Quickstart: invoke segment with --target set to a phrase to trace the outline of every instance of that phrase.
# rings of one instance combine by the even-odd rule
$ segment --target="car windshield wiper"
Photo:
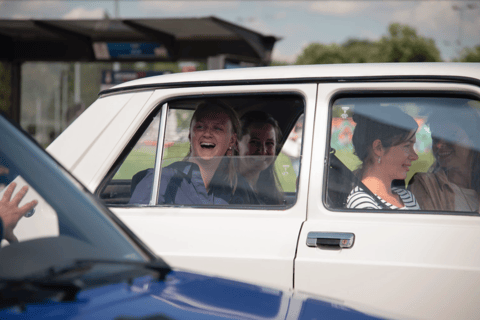
[[[155,271],[158,275],[157,280],[163,281],[171,269],[160,257],[156,259],[148,262],[125,260],[92,259],[77,259],[72,264],[58,268],[56,267],[51,267],[44,271],[42,278],[52,280],[67,277],[73,273],[84,273],[90,271],[93,267],[104,264],[104,265],[125,266],[130,266]]]
[[[78,292],[85,287],[85,283],[80,279],[78,275],[82,275],[99,265],[132,266],[135,270],[142,269],[153,270],[157,275],[156,279],[163,281],[171,269],[162,259],[158,258],[155,260],[148,262],[121,260],[83,259],[76,260],[71,264],[61,267],[50,267],[46,270],[29,277],[21,279],[0,279],[0,309],[15,306],[21,306],[30,303],[40,303],[48,299],[55,301],[74,301]],[[105,282],[95,279],[95,285],[101,285]],[[128,277],[128,282],[131,282],[133,277]],[[119,279],[125,279],[124,275]]]

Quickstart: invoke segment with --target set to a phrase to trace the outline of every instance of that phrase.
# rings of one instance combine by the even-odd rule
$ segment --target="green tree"
[[[302,53],[297,58],[296,64],[302,64],[300,65],[311,64],[327,64],[344,63],[346,62],[341,49],[337,44],[326,45],[318,43],[312,43],[305,48]]]
[[[301,55],[297,59],[296,64],[322,64],[345,63],[365,63],[380,62],[380,49],[378,43],[367,40],[349,39],[343,44],[339,45],[335,44],[327,45],[316,43],[311,44],[305,48]]]
[[[477,47],[471,48],[467,48],[463,50],[461,54],[459,59],[455,59],[454,61],[463,62],[480,62],[480,45],[475,46]]]
[[[341,45],[335,44],[328,45],[317,43],[313,43],[307,46],[297,58],[296,64],[321,64],[344,63],[363,63],[386,62],[428,62],[441,61],[440,57],[440,53],[433,40],[419,36],[414,29],[408,26],[395,23],[389,26],[388,30],[389,34],[378,41],[374,41],[355,39],[350,39]]]
[[[342,46],[344,53],[346,63],[372,63],[381,61],[380,54],[380,50],[378,42],[373,42],[368,40],[350,39],[345,42]]]
[[[425,38],[418,35],[417,34],[416,30],[406,25],[401,25],[397,23],[393,23],[388,27],[389,35],[384,37],[379,41],[380,53],[382,51],[381,62],[441,62],[440,53],[433,39]]]

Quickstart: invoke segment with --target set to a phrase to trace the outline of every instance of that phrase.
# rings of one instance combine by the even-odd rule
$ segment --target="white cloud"
[[[194,14],[200,12],[209,12],[222,10],[229,9],[234,9],[238,6],[239,2],[235,1],[142,1],[138,3],[138,9],[145,12],[149,14],[154,14],[159,12],[164,13],[173,13],[177,14],[179,13],[183,15],[188,14]]]
[[[2,1],[0,4],[0,17],[3,19],[28,19],[32,18],[41,19],[45,18],[50,19],[54,19],[59,17],[59,12],[65,12],[68,6],[65,2],[49,1]]]
[[[88,10],[82,7],[77,7],[66,14],[61,18],[64,19],[104,19],[106,14],[104,10],[105,9],[99,8],[91,10]]]
[[[285,46],[285,44],[276,45],[273,50],[272,55],[272,60],[277,61],[283,62],[292,63],[292,64],[296,62],[297,58],[304,50],[307,47],[312,43],[307,41],[302,41],[299,45],[294,48],[290,46]],[[284,51],[295,52],[290,54],[286,53]]]
[[[360,30],[359,39],[366,39],[372,41],[377,41],[381,39],[381,35],[370,30],[362,29]]]
[[[283,11],[281,12],[279,12],[273,15],[273,18],[275,19],[282,20],[280,19],[285,19],[287,17],[287,13]]]
[[[265,35],[274,35],[269,25],[262,20],[252,17],[248,17],[250,18],[245,19],[243,25],[244,27],[262,34]]]
[[[308,32],[310,27],[302,23],[287,22],[282,25],[282,29],[278,31],[281,32],[281,36],[285,38],[291,38],[302,37],[302,35]]]
[[[272,1],[268,2],[268,4],[276,7],[290,8],[293,7],[298,8],[305,7],[303,8],[308,8],[309,4],[311,4],[311,1],[296,1],[298,0],[292,1],[285,1],[281,0],[283,1]]]
[[[418,1],[378,1],[372,0],[368,1],[352,0],[340,0],[332,1],[307,1],[308,5],[302,2],[302,7],[309,12],[327,16],[340,17],[362,17],[366,19],[372,19],[378,21],[387,21],[396,12],[413,6]]]
[[[357,15],[361,12],[366,10],[375,5],[375,1],[370,2],[356,1],[318,1],[310,4],[309,10],[320,14],[336,16],[342,16],[354,14]]]
[[[283,11],[279,11],[281,12],[274,12],[276,13],[269,12],[265,14],[262,14],[262,15],[265,19],[272,20],[283,20],[288,17],[288,16],[287,12]],[[260,10],[259,10],[260,12],[262,11]]]
[[[31,16],[23,14],[15,14],[8,18],[11,19],[24,20],[32,18]]]
[[[471,21],[465,21],[462,28],[465,35],[466,36],[470,36],[475,38],[478,44],[480,44],[480,7],[477,12],[479,12],[474,16],[475,18]]]
[[[462,13],[463,18],[460,25],[460,13],[452,9],[452,2],[447,2],[439,1],[434,3],[430,2],[420,2],[415,6],[408,10],[401,10],[392,14],[391,21],[409,25],[417,29],[418,33],[423,36],[436,38],[437,42],[447,41],[451,43],[457,40],[459,33],[459,28],[461,24],[461,30],[460,35],[462,39],[480,42],[480,6],[473,10],[467,9],[464,2],[458,3],[465,9]]]
[[[289,55],[281,53],[278,49],[274,48],[273,52],[272,53],[272,60],[275,61],[291,63],[295,63],[296,60],[299,53],[297,53]]]
[[[431,2],[421,2],[411,7],[398,10],[392,14],[390,20],[404,24],[407,24],[423,30],[434,30],[443,27],[451,28],[455,21],[455,13],[451,8],[451,2],[435,2],[435,5]]]

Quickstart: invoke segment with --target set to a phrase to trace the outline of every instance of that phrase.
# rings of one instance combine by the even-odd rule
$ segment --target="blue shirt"
[[[210,183],[210,190],[206,190],[198,165],[194,163],[182,161],[176,162],[162,169],[159,192],[159,204],[203,205],[253,204],[259,204],[258,200],[254,193],[243,176],[237,175],[238,178],[237,187],[233,194],[232,188],[226,179],[222,169],[228,164],[224,159],[220,165]],[[138,184],[135,189],[129,202],[131,204],[149,204],[153,186],[154,174],[154,169],[148,169],[146,175]]]

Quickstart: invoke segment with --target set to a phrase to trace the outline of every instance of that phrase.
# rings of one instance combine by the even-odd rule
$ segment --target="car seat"
[[[331,208],[345,208],[348,196],[353,188],[360,181],[338,158],[335,154],[335,149],[332,148],[329,157],[328,169],[327,184],[327,193],[326,204]]]
[[[135,189],[138,184],[146,175],[149,169],[145,169],[136,173],[132,178],[131,182],[130,195],[133,195],[133,193]]]

